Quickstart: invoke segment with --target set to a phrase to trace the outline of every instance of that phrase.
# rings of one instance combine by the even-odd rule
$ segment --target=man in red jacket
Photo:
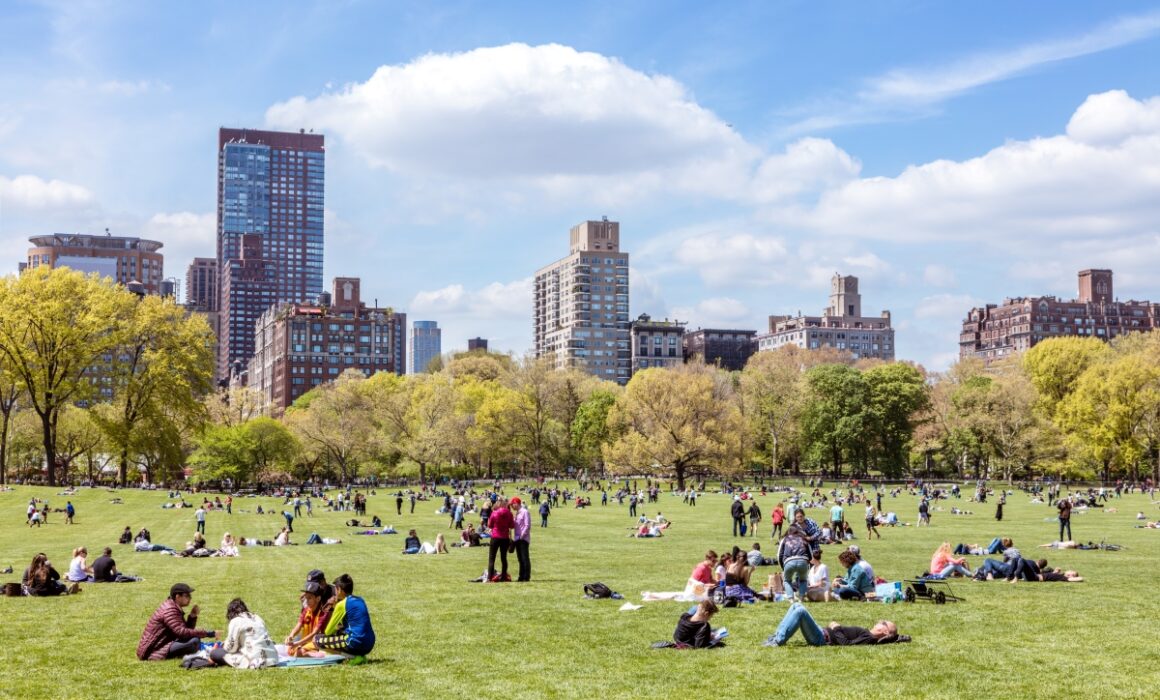
[[[185,583],[176,583],[171,587],[170,595],[152,615],[147,623],[137,648],[137,655],[140,660],[163,660],[180,657],[197,652],[200,648],[200,637],[214,638],[217,633],[213,630],[203,630],[196,627],[199,607],[194,604],[187,618],[181,610],[190,604],[193,589]]]
[[[511,531],[514,526],[514,518],[508,507],[508,503],[505,498],[499,497],[487,523],[490,530],[490,537],[488,567],[488,580],[492,582],[512,581],[508,572],[508,553],[511,536]],[[495,559],[498,550],[501,560],[502,572],[498,574],[495,569]]]

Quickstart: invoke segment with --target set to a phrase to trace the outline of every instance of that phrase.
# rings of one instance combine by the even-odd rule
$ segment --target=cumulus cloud
[[[194,257],[216,257],[216,215],[212,213],[174,212],[154,214],[141,225],[139,235],[144,238],[161,241],[164,246],[162,252],[165,257],[166,275],[183,278],[187,267]]]
[[[1077,142],[1098,146],[1114,146],[1133,136],[1146,136],[1160,134],[1160,98],[1156,97],[1141,101],[1135,100],[1124,90],[1115,90],[1089,96],[1073,115],[1067,126],[1067,135]]]
[[[21,175],[14,178],[0,177],[0,205],[18,210],[31,211],[67,208],[72,209],[86,207],[94,204],[94,197],[91,191],[82,186],[56,179],[47,180],[31,175]]]
[[[769,156],[759,165],[753,184],[754,198],[759,201],[777,200],[807,192],[811,193],[850,181],[858,175],[861,169],[861,163],[827,139],[804,138],[787,145],[783,153]]]
[[[957,294],[937,294],[922,298],[914,308],[913,317],[923,319],[959,319],[964,318],[970,309],[983,303],[969,295]]]
[[[776,236],[748,233],[718,234],[707,233],[687,238],[680,242],[674,253],[675,260],[681,264],[695,269],[706,283],[712,285],[767,285],[782,279],[782,265],[788,253],[782,239]]]
[[[1154,165],[1160,158],[1160,128],[1148,126],[1158,101],[1139,102],[1114,93],[1088,98],[1074,132],[1108,145],[1096,146],[1068,135],[1009,142],[979,157],[961,161],[941,160],[909,167],[896,177],[862,178],[823,192],[814,206],[791,206],[768,209],[767,220],[831,235],[845,235],[912,243],[967,241],[1019,249],[1064,239],[1105,238],[1154,230],[1160,215],[1160,172]]]
[[[748,306],[736,299],[728,297],[717,297],[703,300],[692,306],[679,306],[672,309],[673,317],[686,323],[688,328],[731,327],[736,326],[739,322],[751,320],[752,313]]]
[[[499,319],[526,319],[530,314],[532,306],[532,277],[507,283],[494,282],[476,290],[468,290],[461,284],[452,284],[439,289],[417,293],[411,302],[411,310],[419,315],[460,316],[469,315],[476,318]]]

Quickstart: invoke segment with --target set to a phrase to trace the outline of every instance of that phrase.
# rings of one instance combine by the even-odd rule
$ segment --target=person
[[[461,495],[454,505],[451,517],[451,524],[452,528],[457,530],[462,529],[462,525],[464,517],[464,499]]]
[[[731,507],[731,514],[733,522],[733,537],[745,536],[746,527],[744,521],[745,508],[740,499],[740,495],[734,495]]]
[[[846,600],[864,600],[867,593],[872,592],[874,588],[873,580],[869,576],[856,555],[852,551],[847,550],[840,553],[838,557],[841,564],[847,568],[846,576],[835,580],[835,594],[840,598]]]
[[[530,513],[523,505],[521,499],[517,497],[511,500],[514,525],[512,546],[516,554],[518,566],[517,582],[530,582],[531,572],[530,549]]]
[[[396,493],[396,499],[397,515],[401,516],[402,507],[404,499],[403,495],[401,491]]]
[[[695,566],[690,575],[690,580],[703,584],[708,588],[716,584],[716,579],[714,571],[718,561],[718,554],[713,550],[707,550],[705,554],[704,559]]]
[[[180,657],[200,651],[202,637],[215,638],[217,633],[213,630],[201,629],[196,626],[200,606],[194,605],[187,616],[181,611],[191,603],[193,589],[185,583],[176,583],[171,586],[169,597],[156,609],[147,622],[136,650],[137,658],[143,661],[155,661]]]
[[[443,532],[442,533],[438,533],[434,544],[435,554],[445,554],[449,553]]]
[[[782,502],[779,502],[773,509],[771,518],[772,522],[771,539],[779,539],[782,535],[783,526],[785,519],[785,513]]]
[[[119,582],[123,581],[136,580],[131,577],[124,576],[117,571],[115,561],[112,557],[112,549],[106,546],[103,550],[102,555],[95,560],[92,565],[92,580],[96,582]]]
[[[1070,522],[1072,507],[1070,500],[1065,498],[1058,501],[1057,506],[1060,530],[1059,540],[1073,540],[1071,529]],[[1066,539],[1064,536],[1065,529],[1067,534]]]
[[[546,499],[539,505],[539,514],[541,518],[541,527],[544,528],[548,527],[548,520],[551,510],[548,500]]]
[[[919,512],[919,519],[915,527],[925,525],[930,526],[929,503],[925,497],[923,497],[920,502],[918,510]]]
[[[898,634],[897,627],[894,622],[886,620],[879,621],[869,629],[852,626],[843,626],[836,621],[832,622],[825,628],[820,627],[802,604],[794,602],[790,607],[777,629],[765,642],[764,646],[784,646],[799,629],[807,643],[812,646],[881,644],[910,641],[909,637]]]
[[[867,528],[867,540],[871,539],[871,535],[877,535],[880,540],[881,536],[876,527],[877,523],[877,514],[878,512],[873,505],[868,503],[865,512],[865,520]]]
[[[810,545],[810,549],[819,549],[819,543],[821,532],[820,528],[813,519],[806,517],[804,510],[800,508],[795,508],[791,521],[790,527],[795,525],[799,528],[800,534]]]
[[[749,587],[749,583],[753,569],[748,564],[747,558],[738,551],[725,572],[724,580],[725,584],[725,596],[743,603],[753,603],[756,599],[756,593]]]
[[[74,523],[75,509],[74,505],[73,505],[70,500],[66,502],[66,513],[65,524],[70,524],[70,525]]]
[[[717,606],[712,600],[704,599],[696,607],[696,611],[692,613],[686,612],[681,615],[673,634],[673,640],[679,648],[708,648],[714,645],[713,632],[709,623],[710,619],[719,611]]]
[[[511,580],[508,570],[508,553],[510,545],[511,531],[514,525],[514,519],[507,505],[506,499],[500,497],[496,500],[494,509],[489,517],[487,524],[490,529],[489,552],[487,572],[489,582],[506,582]],[[500,556],[502,570],[497,573],[495,569],[495,560],[497,552]]]
[[[293,532],[292,524],[295,516],[293,512],[287,511],[283,511],[282,514],[286,522],[286,527],[289,533]]]
[[[754,542],[751,549],[746,555],[748,563],[751,567],[756,567],[771,564],[771,560],[764,557],[759,542]]]
[[[34,526],[38,528],[42,525],[42,517],[40,511],[35,508],[35,506],[30,506],[30,512],[28,516],[28,525],[30,528]]]
[[[219,551],[223,556],[232,557],[239,556],[239,548],[237,543],[233,536],[229,532],[225,532],[220,543]]]
[[[291,544],[288,527],[283,527],[274,540],[274,546],[285,546]]]
[[[831,592],[828,568],[823,562],[820,550],[811,552],[810,567],[807,580],[806,600],[817,602],[829,602],[834,599]]]
[[[119,540],[119,544],[130,544],[133,540],[133,535],[130,526],[126,525],[125,529],[123,531],[120,536]]]
[[[66,575],[67,580],[74,583],[90,582],[94,581],[93,570],[87,563],[87,548],[82,546],[74,549],[72,555],[72,559]]]
[[[951,547],[949,542],[944,541],[936,550],[932,556],[929,572],[931,578],[944,579],[955,574],[969,577],[974,575],[966,565],[966,560],[962,558],[955,558],[951,553]]]
[[[411,529],[405,539],[404,545],[402,550],[402,554],[418,554],[422,549],[422,544],[415,529]]]
[[[309,652],[318,650],[315,639],[322,634],[333,613],[334,603],[325,597],[329,592],[321,583],[308,580],[304,585],[301,598],[302,604],[298,621],[285,640],[288,655],[301,656]]]
[[[226,616],[228,623],[226,637],[221,647],[214,648],[210,653],[210,659],[217,665],[226,665],[236,668],[252,669],[277,666],[278,660],[278,653],[262,618],[251,612],[240,598],[235,598],[227,605]]]
[[[797,601],[805,597],[808,585],[809,562],[811,557],[811,548],[806,540],[800,527],[796,523],[791,526],[779,545],[777,559],[784,572],[786,593],[794,596]]]
[[[1019,550],[1015,548],[1011,539],[1005,537],[1000,540],[1000,545],[1003,557],[1002,561],[988,558],[977,568],[974,576],[975,580],[992,580],[997,577],[1008,578],[1013,575],[1015,564],[1022,558]],[[989,551],[993,548],[988,547]]]
[[[375,644],[375,635],[366,604],[362,598],[353,595],[354,583],[350,576],[344,573],[335,580],[334,585],[338,599],[334,611],[323,635],[316,640],[320,649],[335,652],[352,657],[349,663],[354,664],[364,663],[366,656],[372,651]]]
[[[1003,509],[1005,504],[1006,498],[1006,491],[1000,493],[1000,496],[997,502],[996,512],[995,519],[998,521],[1002,521],[1003,515]]]
[[[754,537],[758,536],[758,529],[762,516],[761,511],[755,499],[751,502],[748,514],[750,523],[749,528],[749,535]]]
[[[204,535],[205,533],[205,526],[206,512],[203,506],[199,506],[195,512],[196,531]]]
[[[833,531],[840,537],[845,530],[844,523],[844,510],[842,506],[839,502],[835,502],[830,511],[830,519]]]
[[[45,597],[65,594],[68,590],[65,585],[60,582],[60,574],[51,564],[44,553],[39,553],[33,557],[29,567],[25,571],[22,578],[22,583],[27,595]],[[73,589],[77,589],[74,583]]]

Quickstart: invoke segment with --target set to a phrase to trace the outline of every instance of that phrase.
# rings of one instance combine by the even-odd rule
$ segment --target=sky
[[[0,0],[0,255],[14,272],[33,236],[59,232],[131,234],[164,242],[165,274],[183,280],[190,259],[215,255],[217,129],[222,126],[323,132],[327,147],[325,278],[361,276],[364,299],[441,324],[444,352],[465,348],[468,337],[485,336],[493,349],[525,354],[532,346],[532,281],[536,270],[568,254],[569,228],[605,216],[621,223],[621,249],[631,255],[631,314],[686,321],[692,327],[768,329],[768,315],[822,312],[834,272],[858,276],[866,315],[891,310],[898,357],[940,371],[956,361],[960,323],[972,306],[1020,295],[1075,296],[1077,270],[1111,267],[1118,298],[1160,300],[1160,8],[1140,2],[662,2],[215,2],[188,3]]]

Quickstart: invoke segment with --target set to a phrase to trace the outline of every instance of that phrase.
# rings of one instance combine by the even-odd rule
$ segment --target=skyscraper
[[[619,251],[619,223],[604,218],[600,221],[585,221],[570,230],[570,255],[536,272],[534,295],[534,352],[537,357],[553,357],[557,368],[574,367],[604,379],[625,384],[631,375],[628,254]]]
[[[196,257],[187,268],[185,284],[185,302],[188,307],[199,311],[216,312],[219,304],[218,279],[218,265],[216,259]]]
[[[411,352],[412,362],[411,373],[416,374],[425,372],[430,362],[441,354],[441,332],[436,321],[428,321],[421,320],[413,322],[411,342]]]
[[[325,157],[323,135],[303,132],[295,133],[225,128],[219,129],[217,254],[221,319],[218,360],[220,377],[233,379],[245,367],[254,351],[255,322],[271,305],[312,301],[322,290]]]

